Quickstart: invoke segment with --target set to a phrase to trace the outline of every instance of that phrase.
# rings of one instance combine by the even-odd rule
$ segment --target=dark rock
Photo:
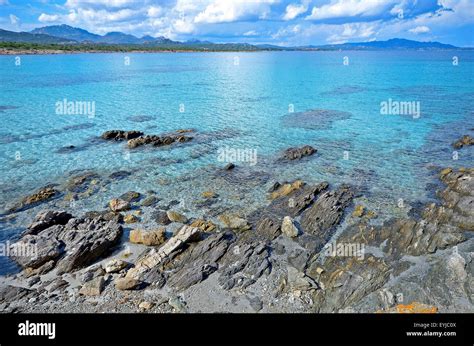
[[[112,130],[104,132],[101,136],[101,138],[108,140],[114,140],[118,141],[125,140],[130,140],[138,137],[143,135],[143,132],[137,131],[131,131],[113,130]]]
[[[193,247],[189,249],[176,259],[179,263],[175,272],[168,281],[169,285],[180,291],[185,289],[206,279],[211,274],[217,270],[219,266],[218,263],[221,258],[226,252],[229,246],[234,240],[234,234],[231,232],[222,232],[211,235],[206,239],[198,243]]]
[[[100,177],[97,173],[93,172],[87,172],[82,174],[76,175],[70,178],[66,185],[66,189],[71,192],[78,193],[82,193],[88,190],[92,186],[94,182],[99,181]]]
[[[280,229],[281,224],[278,220],[270,218],[271,217],[262,217],[262,218],[258,220],[256,227],[256,233],[258,236],[262,236],[263,238],[271,241],[278,237],[281,233],[281,227]]]
[[[297,249],[296,249],[292,251],[292,252],[288,257],[288,263],[299,271],[303,273],[308,264],[309,258],[310,260],[311,253],[308,251]]]
[[[166,211],[159,210],[153,213],[153,217],[157,223],[163,225],[167,225],[171,223],[171,220],[169,219]]]
[[[127,202],[135,202],[140,200],[141,199],[141,195],[139,192],[133,191],[128,191],[120,196],[119,198]]]
[[[305,145],[305,146],[298,148],[289,148],[284,151],[282,158],[284,160],[298,160],[304,157],[313,155],[313,154],[317,152],[317,150],[311,146],[309,145]]]
[[[110,174],[109,177],[110,179],[117,180],[121,180],[126,178],[132,175],[132,173],[128,171],[121,170]]]
[[[32,224],[29,225],[27,230],[24,234],[32,234],[34,235],[47,228],[54,225],[63,225],[67,223],[72,217],[72,215],[64,211],[44,210],[37,214]]]
[[[150,197],[146,197],[141,203],[142,206],[146,206],[146,207],[155,205],[157,203],[161,200],[155,196],[148,196]]]
[[[227,290],[238,287],[245,288],[253,284],[263,275],[271,273],[271,264],[269,258],[269,249],[265,242],[248,243],[242,242],[237,242],[227,252],[220,263],[223,269],[219,269],[220,274],[218,281],[222,288]]]
[[[58,195],[59,191],[50,186],[47,186],[42,188],[37,192],[24,198],[18,203],[13,206],[9,211],[12,212],[17,212],[25,210],[36,206],[42,203],[52,199]]]
[[[232,163],[228,163],[224,168],[224,170],[228,171],[234,169],[235,167],[236,166]]]
[[[474,138],[468,135],[464,135],[464,136],[460,138],[460,139],[453,143],[453,147],[456,149],[460,149],[465,146],[469,146],[474,145]]]
[[[351,204],[353,197],[353,193],[350,187],[346,185],[342,185],[336,190],[326,192],[318,197],[316,201],[313,205],[303,212],[301,220],[301,225],[304,231],[318,236],[322,239],[328,241],[334,229],[341,221],[344,215],[345,209]]]

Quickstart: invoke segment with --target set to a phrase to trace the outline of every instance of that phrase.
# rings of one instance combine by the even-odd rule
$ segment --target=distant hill
[[[17,42],[30,43],[53,44],[69,44],[78,43],[75,41],[59,37],[52,36],[43,34],[34,34],[26,32],[14,32],[0,29],[0,42]]]
[[[439,50],[452,49],[458,49],[458,47],[449,44],[445,44],[437,42],[422,42],[405,39],[396,38],[383,41],[359,42],[355,43],[347,43],[331,45],[311,46],[299,47],[302,48],[313,49],[336,50],[394,50],[392,49],[401,50],[406,50],[435,49]]]
[[[422,42],[404,39],[396,38],[385,41],[379,41],[348,43],[328,45],[314,45],[294,47],[285,47],[269,44],[254,45],[246,43],[215,43],[193,39],[185,42],[174,41],[164,37],[153,37],[149,35],[139,38],[133,35],[120,32],[110,32],[104,35],[95,34],[83,29],[63,24],[37,28],[29,32],[14,32],[0,29],[0,42],[43,44],[78,45],[81,47],[72,49],[95,50],[99,45],[114,46],[113,50],[119,50],[122,45],[127,50],[173,50],[220,51],[247,51],[270,50],[384,50],[439,50],[460,49],[452,45],[435,42]],[[105,50],[108,48],[103,46],[100,50]]]
[[[69,26],[70,25],[59,25],[47,26],[35,29],[30,32],[33,34],[41,34],[63,38],[80,42],[88,41],[86,42],[96,42],[102,37],[99,35],[91,33],[86,30]]]

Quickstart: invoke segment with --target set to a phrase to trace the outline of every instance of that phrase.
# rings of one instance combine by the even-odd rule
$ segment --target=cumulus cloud
[[[284,20],[292,20],[304,13],[307,12],[309,2],[307,1],[302,2],[304,3],[298,4],[290,4],[286,7],[284,16],[283,17]]]
[[[253,18],[263,19],[267,17],[270,10],[270,5],[276,3],[276,0],[245,1],[241,0],[230,0],[224,1],[220,0],[216,0],[211,3],[195,17],[195,23],[221,23]]]
[[[51,15],[43,13],[39,16],[38,20],[43,23],[47,23],[56,22],[60,19],[60,16],[58,15]]]
[[[20,19],[16,16],[12,14],[9,15],[10,22],[11,24],[17,26],[15,25],[19,25],[20,21]]]
[[[379,23],[349,23],[338,27],[340,32],[332,35],[327,38],[327,42],[332,44],[336,44],[345,43],[351,40],[370,41],[375,39],[376,31]]]
[[[416,34],[422,34],[430,32],[430,31],[429,27],[425,26],[418,26],[414,28],[409,30],[409,32]]]
[[[378,0],[331,0],[331,2],[320,7],[314,6],[310,15],[305,18],[309,20],[320,20],[342,18],[353,17],[357,17],[361,18],[375,16],[384,13],[387,9],[392,8],[396,1],[392,0],[376,1]]]

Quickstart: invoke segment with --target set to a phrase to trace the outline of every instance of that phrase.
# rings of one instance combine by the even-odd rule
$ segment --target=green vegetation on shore
[[[268,48],[261,48],[246,44],[209,44],[205,43],[199,44],[191,44],[181,43],[157,45],[129,44],[90,44],[88,43],[76,44],[30,43],[22,42],[0,42],[0,50],[5,51],[53,51],[76,52],[131,52],[135,51],[146,52],[175,51],[195,51],[199,52],[206,51],[215,52],[224,51],[250,51],[275,50]]]

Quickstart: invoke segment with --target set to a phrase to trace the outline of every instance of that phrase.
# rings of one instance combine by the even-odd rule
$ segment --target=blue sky
[[[65,24],[83,28],[100,35],[112,31],[120,31],[140,36],[146,35],[163,36],[177,40],[197,39],[224,42],[268,43],[288,46],[383,40],[396,37],[426,41],[432,40],[463,46],[474,46],[474,0],[49,0],[0,0],[0,28],[17,31],[28,31],[39,26]]]

